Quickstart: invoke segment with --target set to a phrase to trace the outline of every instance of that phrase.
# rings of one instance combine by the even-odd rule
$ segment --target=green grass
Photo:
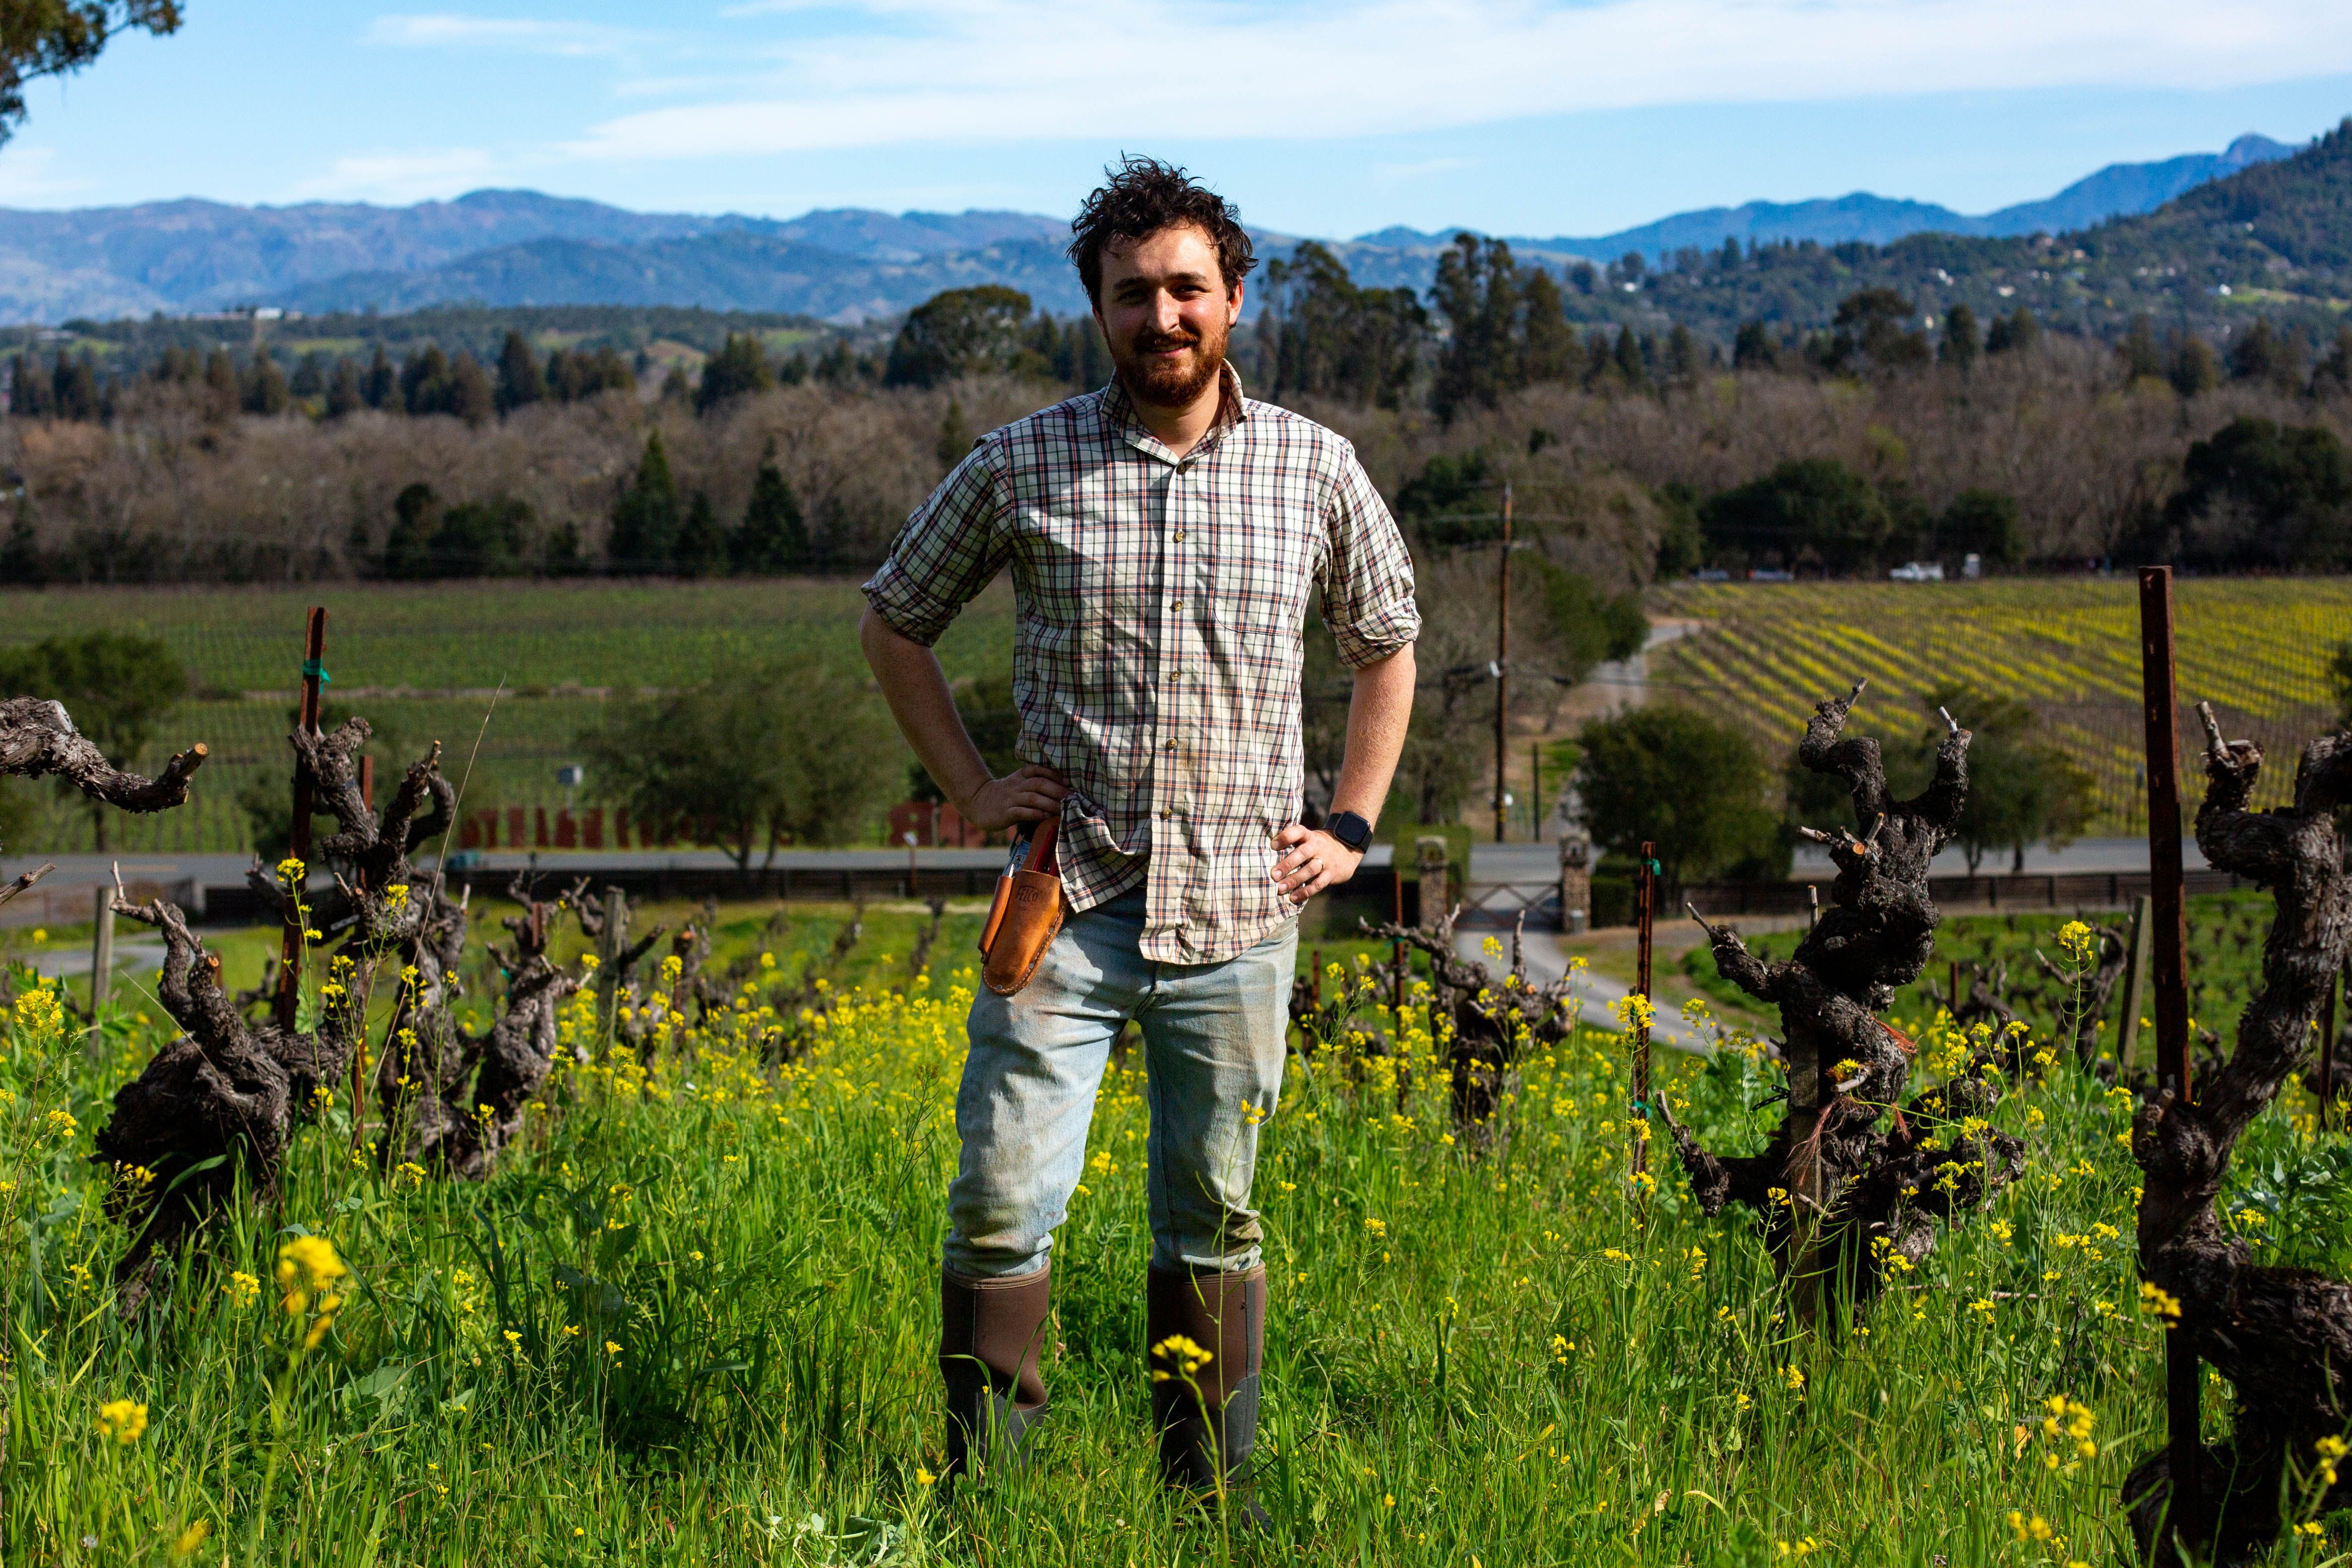
[[[193,1562],[363,1563],[921,1563],[1030,1564],[1287,1561],[1426,1564],[1776,1563],[1816,1543],[1824,1562],[1866,1564],[2122,1562],[2116,1482],[2161,1436],[2156,1337],[2135,1313],[2126,1111],[2063,1068],[2005,1099],[1993,1118],[2027,1142],[2029,1173],[1835,1345],[1791,1328],[1748,1215],[1701,1217],[1671,1176],[1644,1209],[1625,1184],[1624,1042],[1599,1028],[1528,1064],[1498,1152],[1475,1158],[1448,1137],[1439,1074],[1423,1068],[1401,1100],[1383,1060],[1295,1062],[1258,1172],[1272,1284],[1261,1489],[1276,1533],[1252,1543],[1169,1507],[1153,1482],[1140,1361],[1145,1113],[1137,1061],[1106,1078],[1085,1194],[1057,1238],[1053,1405],[1038,1465],[944,1502],[937,1493],[936,1257],[955,1142],[950,1120],[975,910],[950,915],[928,982],[906,973],[919,911],[879,908],[839,984],[860,987],[788,1068],[762,1067],[756,1016],[642,1065],[609,1057],[565,1068],[491,1179],[478,1185],[388,1177],[352,1157],[342,1108],[296,1142],[280,1188],[238,1207],[180,1266],[166,1309],[122,1321],[103,1284],[121,1241],[86,1152],[110,1095],[160,1037],[130,1030],[95,1058],[39,1037],[20,1011],[7,1057],[1,1279],[8,1324],[0,1520],[9,1563],[162,1563],[200,1524]],[[2328,1263],[2346,1229],[2312,1171],[2341,1167],[2342,1140],[2313,1141],[2290,1105],[2258,1124],[2231,1205],[2260,1256]],[[1717,1149],[1752,1148],[1772,1121],[1766,1068],[1736,1050],[1676,1068],[1690,1118]],[[284,1242],[325,1235],[354,1272],[333,1323],[308,1354],[269,1279]],[[721,911],[721,963],[773,947],[788,977],[828,946],[844,911],[795,906],[781,932],[761,908]],[[2044,1439],[2037,1425],[2056,1395],[2095,1411],[2095,1458]],[[129,1446],[100,1434],[99,1407],[119,1398],[146,1405],[150,1426]],[[2065,1547],[2018,1542],[2011,1511],[2048,1521]],[[37,1131],[58,1107],[83,1129],[62,1142]]]
[[[290,780],[288,745],[307,605],[327,605],[331,712],[360,712],[390,736],[377,750],[380,768],[398,769],[436,739],[453,780],[473,761],[467,806],[563,804],[555,768],[582,759],[575,737],[601,721],[608,696],[693,684],[730,667],[808,653],[863,673],[855,631],[865,602],[852,580],[763,580],[698,583],[473,583],[418,585],[338,584],[291,589],[79,589],[0,593],[0,647],[100,626],[159,637],[185,663],[205,700],[190,701],[163,724],[147,766],[195,740],[213,748],[185,809],[144,819],[110,813],[110,847],[131,853],[245,851],[252,839],[235,796],[248,782]],[[1002,671],[1010,662],[1012,596],[1001,584],[972,604],[939,645],[951,680]],[[88,811],[41,788],[2,783],[36,804],[36,821],[10,853],[86,851],[97,847]]]

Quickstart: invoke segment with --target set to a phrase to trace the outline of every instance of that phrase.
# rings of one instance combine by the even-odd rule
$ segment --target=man
[[[1115,382],[984,437],[905,526],[866,591],[861,641],[899,726],[950,802],[983,828],[1056,821],[1066,922],[1018,994],[977,997],[956,1116],[962,1148],[943,1257],[941,1363],[950,1410],[948,1471],[1016,1457],[1023,1431],[1045,1405],[1038,1363],[1049,1303],[1051,1237],[1081,1175],[1092,1106],[1113,1038],[1130,1017],[1143,1033],[1149,1100],[1148,1196],[1153,1242],[1146,1313],[1163,1479],[1223,1499],[1242,1480],[1254,1439],[1265,1298],[1258,1216],[1248,1205],[1259,1123],[1278,1101],[1300,903],[1353,875],[1398,759],[1410,710],[1417,626],[1410,561],[1391,519],[1344,439],[1286,410],[1246,400],[1223,355],[1255,256],[1232,206],[1165,163],[1129,158],[1083,207],[1069,247],[1116,364]],[[994,778],[962,728],[930,644],[1008,563],[1017,595],[1013,677],[1024,765]],[[1354,679],[1344,765],[1324,829],[1302,826],[1301,622],[1314,591]]]

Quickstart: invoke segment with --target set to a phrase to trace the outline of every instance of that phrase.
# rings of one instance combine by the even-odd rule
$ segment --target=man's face
[[[1114,241],[1103,247],[1100,291],[1096,311],[1121,382],[1138,402],[1172,409],[1190,406],[1216,381],[1242,302],[1242,289],[1224,289],[1215,247],[1202,230],[1188,226],[1165,229],[1128,245]]]

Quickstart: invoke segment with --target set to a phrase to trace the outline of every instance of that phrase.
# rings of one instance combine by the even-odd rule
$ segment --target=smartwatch
[[[1372,824],[1360,815],[1352,811],[1339,811],[1329,816],[1324,825],[1324,831],[1352,853],[1361,855],[1371,841]]]

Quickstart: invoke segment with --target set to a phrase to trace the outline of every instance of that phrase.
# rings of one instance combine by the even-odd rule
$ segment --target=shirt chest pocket
[[[1023,594],[1029,614],[1072,629],[1111,622],[1133,628],[1148,625],[1155,609],[1161,573],[1158,541],[1150,519],[1159,511],[1151,497],[1114,495],[1090,487],[1041,499],[1017,509],[1013,521],[1013,552],[1021,566]]]
[[[1320,562],[1323,542],[1318,519],[1295,498],[1287,500],[1253,487],[1240,487],[1201,508],[1202,515],[1185,528],[1187,541],[1198,537],[1201,545],[1184,557],[1190,594],[1199,596],[1205,617],[1222,626],[1255,632],[1296,629],[1301,623]]]

